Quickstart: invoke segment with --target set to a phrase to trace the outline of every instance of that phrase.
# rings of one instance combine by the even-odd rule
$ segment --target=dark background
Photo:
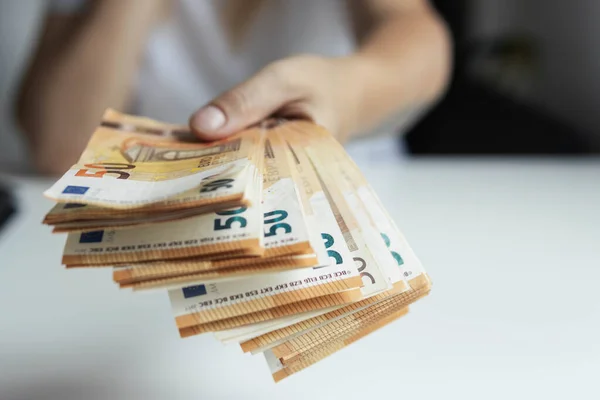
[[[541,72],[551,61],[548,52],[561,52],[560,48],[551,42],[542,47],[534,30],[527,26],[519,32],[491,37],[473,35],[473,19],[480,4],[464,0],[438,0],[433,2],[450,26],[455,44],[455,67],[451,85],[442,101],[423,119],[411,129],[405,139],[409,151],[415,155],[503,155],[512,154],[585,155],[599,152],[592,126],[586,126],[576,121],[568,121],[564,114],[547,108],[535,101],[535,85]],[[536,20],[543,19],[552,1],[545,3],[540,0]],[[565,85],[569,85],[569,77],[566,70],[562,78]],[[565,15],[572,4],[564,1]],[[578,70],[577,59],[573,59],[573,70]],[[491,15],[491,21],[501,16]],[[497,15],[503,11],[501,3]],[[533,26],[540,21],[529,21]],[[560,89],[555,95],[562,96]],[[589,78],[597,81],[596,75]],[[505,7],[511,7],[507,0]],[[565,36],[573,32],[563,32]]]

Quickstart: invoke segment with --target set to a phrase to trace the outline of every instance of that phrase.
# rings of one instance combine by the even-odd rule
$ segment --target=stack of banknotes
[[[107,110],[77,164],[64,174],[44,195],[57,202],[43,220],[56,233],[67,233],[62,262],[68,268],[112,267],[114,282],[122,288],[135,291],[167,289],[176,325],[182,338],[210,332],[221,342],[239,344],[244,352],[263,353],[276,382],[312,364],[406,314],[408,305],[429,293],[431,281],[405,239],[366,180],[340,144],[325,129],[306,121],[270,121],[216,142],[199,142],[186,126],[174,125]]]

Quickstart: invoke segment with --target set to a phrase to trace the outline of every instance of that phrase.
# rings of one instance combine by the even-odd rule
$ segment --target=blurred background
[[[423,119],[411,127],[403,140],[409,152],[414,155],[499,154],[588,154],[600,151],[600,113],[596,112],[595,105],[600,103],[600,54],[596,50],[600,44],[600,28],[594,20],[600,11],[600,2],[593,0],[575,0],[568,3],[558,0],[457,0],[447,1],[439,0],[434,2],[449,23],[455,39],[456,55],[453,83],[445,98]],[[17,160],[22,159],[25,149],[12,116],[11,104],[22,72],[40,28],[47,2],[43,0],[0,0],[0,144],[9,156],[1,161],[0,170],[18,170]]]
[[[456,67],[452,86],[446,97],[408,136],[411,152],[421,154],[582,154],[597,153],[600,149],[600,116],[596,111],[600,93],[600,56],[595,50],[600,40],[600,27],[593,22],[600,9],[600,3],[594,0],[577,0],[566,3],[558,0],[467,0],[451,1],[433,1],[449,23],[454,35],[456,50]]]

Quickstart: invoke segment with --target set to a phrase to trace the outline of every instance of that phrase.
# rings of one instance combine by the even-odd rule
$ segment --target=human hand
[[[342,142],[356,129],[356,110],[359,105],[360,91],[356,73],[359,66],[352,58],[326,58],[315,56],[297,56],[280,60],[270,64],[246,81],[222,94],[193,114],[189,121],[191,129],[203,140],[216,140],[230,135],[271,116],[308,119],[325,127]]]

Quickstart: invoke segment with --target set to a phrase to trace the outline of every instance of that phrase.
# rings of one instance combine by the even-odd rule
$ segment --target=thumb
[[[220,95],[208,104],[192,114],[189,121],[190,127],[202,140],[215,140],[223,138],[258,122],[264,119],[272,114],[285,104],[295,99],[299,91],[292,88],[286,75],[278,65],[272,64],[259,72],[248,80]]]

